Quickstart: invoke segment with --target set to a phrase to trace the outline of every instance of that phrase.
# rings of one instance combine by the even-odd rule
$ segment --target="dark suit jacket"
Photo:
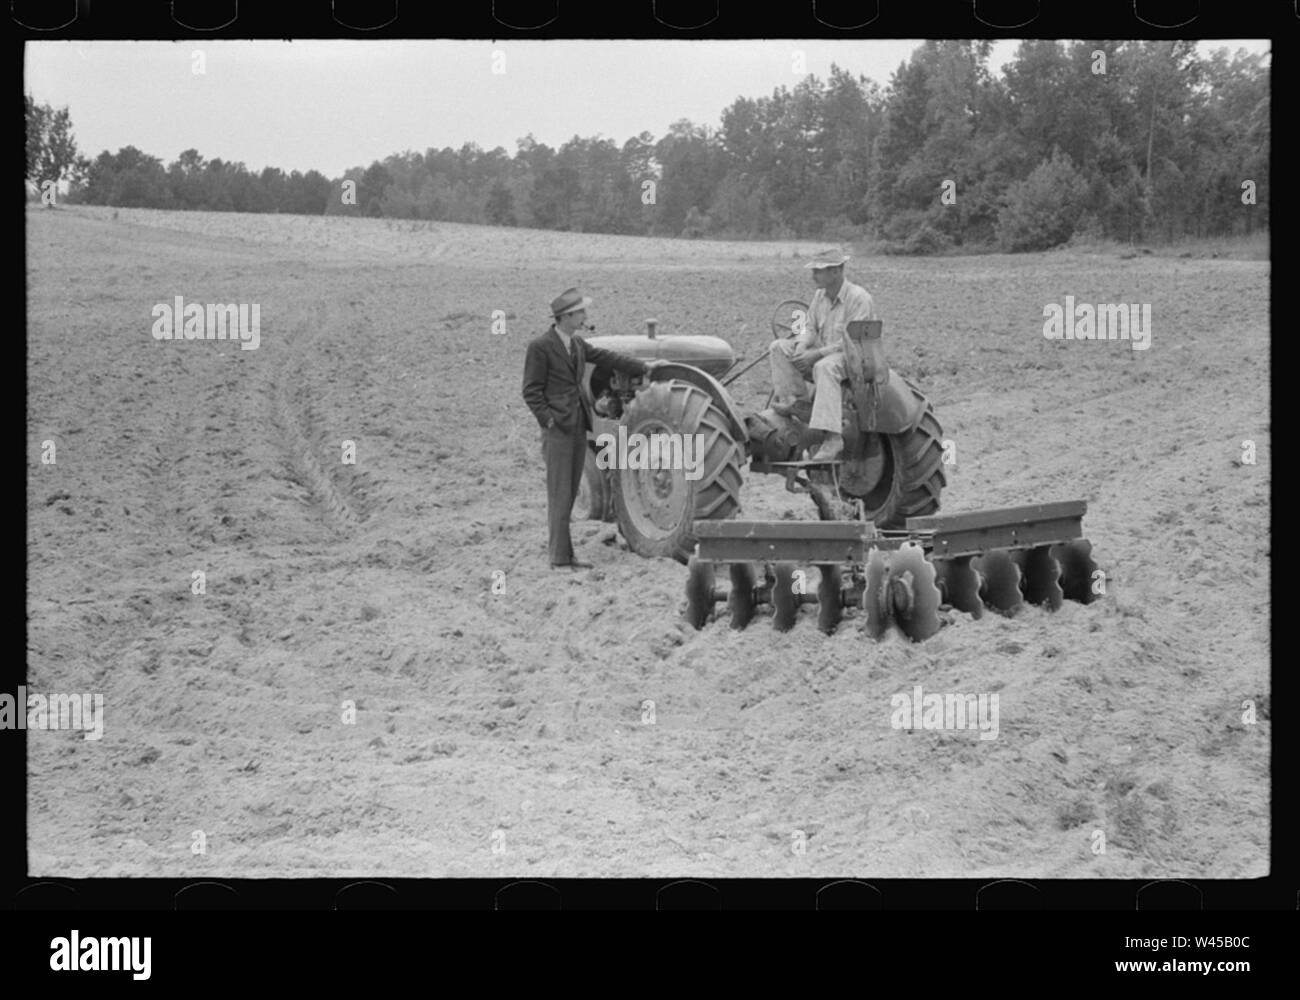
[[[646,371],[646,364],[633,357],[591,346],[575,334],[572,338],[577,360],[572,361],[553,325],[547,331],[530,341],[527,347],[523,380],[523,398],[541,426],[545,429],[553,418],[557,427],[566,431],[575,431],[580,423],[584,430],[592,429],[591,411],[594,404],[582,382],[586,363],[592,363],[632,375],[640,375]]]

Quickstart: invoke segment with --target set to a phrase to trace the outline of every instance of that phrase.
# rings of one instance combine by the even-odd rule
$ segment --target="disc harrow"
[[[968,513],[908,518],[904,530],[879,531],[871,521],[696,521],[698,546],[688,565],[686,618],[697,629],[703,628],[720,602],[729,605],[731,628],[746,628],[763,608],[778,632],[792,629],[802,605],[816,605],[818,628],[829,635],[841,625],[846,608],[860,610],[863,630],[875,639],[894,629],[917,643],[932,637],[943,624],[942,610],[952,608],[980,619],[988,610],[1011,617],[1027,604],[1057,611],[1066,599],[1086,604],[1094,599],[1093,581],[1098,571],[1089,540],[1082,538],[1083,500]],[[811,587],[799,565],[815,565],[818,581]],[[729,587],[719,587],[715,567],[728,566]]]

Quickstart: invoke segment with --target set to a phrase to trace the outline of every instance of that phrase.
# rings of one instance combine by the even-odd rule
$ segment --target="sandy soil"
[[[519,395],[525,340],[545,326],[545,303],[571,283],[592,294],[598,333],[634,332],[653,314],[665,332],[717,333],[751,357],[771,339],[766,319],[777,300],[811,291],[801,245],[662,241],[401,222],[68,208],[28,212],[28,689],[104,693],[105,736],[29,731],[29,868],[32,875],[415,876],[507,875],[1256,876],[1269,871],[1269,263],[1070,253],[935,260],[861,259],[850,267],[883,312],[890,362],[925,386],[956,449],[944,512],[1075,498],[1089,502],[1085,526],[1110,580],[1097,604],[975,620],[959,614],[929,643],[865,639],[855,618],[825,638],[805,611],[793,632],[727,628],[727,611],[698,634],[682,622],[684,567],[630,554],[610,524],[575,522],[575,544],[597,569],[560,577],[546,568],[543,473],[536,428]],[[152,340],[150,309],[174,299],[261,304],[261,348]],[[1153,347],[1044,340],[1043,305],[1083,300],[1151,302]],[[936,691],[999,693],[1000,735],[891,729],[891,694]],[[810,503],[768,477],[746,478],[743,517],[815,517]],[[742,408],[761,403],[768,389],[761,366],[735,385]],[[505,311],[509,333],[492,336],[490,314]],[[45,439],[57,442],[57,465],[40,464]],[[356,441],[356,465],[340,463],[342,441]],[[1258,464],[1241,464],[1244,439],[1256,442]],[[206,594],[191,594],[193,571],[206,573]]]

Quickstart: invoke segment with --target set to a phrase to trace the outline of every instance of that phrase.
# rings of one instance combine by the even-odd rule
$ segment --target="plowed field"
[[[1249,877],[1269,870],[1269,263],[1079,252],[943,259],[855,258],[848,274],[875,295],[891,364],[926,390],[955,449],[943,512],[1080,498],[1107,592],[1095,603],[975,620],[959,613],[929,642],[866,639],[855,616],[827,638],[808,607],[792,632],[729,628],[726,609],[700,633],[682,622],[684,567],[631,554],[610,523],[575,521],[575,547],[596,569],[559,575],[547,568],[544,475],[536,424],[519,397],[525,341],[546,326],[546,303],[570,284],[592,296],[597,333],[637,332],[654,315],[665,332],[720,334],[751,358],[771,340],[768,317],[777,300],[810,294],[805,244],[686,242],[375,220],[65,208],[27,211],[28,691],[103,693],[103,739],[65,730],[27,732],[29,872],[55,876],[826,876]],[[1086,303],[1150,303],[1152,346],[1044,339],[1043,307],[1069,296]],[[185,300],[259,305],[260,346],[153,339],[151,308]],[[891,694],[924,690],[998,694],[999,734],[891,727]],[[746,476],[742,517],[816,517],[810,502],[772,477]],[[767,399],[762,365],[734,385],[742,409]],[[493,310],[506,313],[507,334],[492,335]],[[41,463],[44,441],[55,441],[57,462]]]

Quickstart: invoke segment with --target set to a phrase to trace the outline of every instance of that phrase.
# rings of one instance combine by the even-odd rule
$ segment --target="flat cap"
[[[851,259],[850,255],[846,253],[839,247],[833,247],[817,252],[805,266],[807,268],[818,269],[841,266]]]

